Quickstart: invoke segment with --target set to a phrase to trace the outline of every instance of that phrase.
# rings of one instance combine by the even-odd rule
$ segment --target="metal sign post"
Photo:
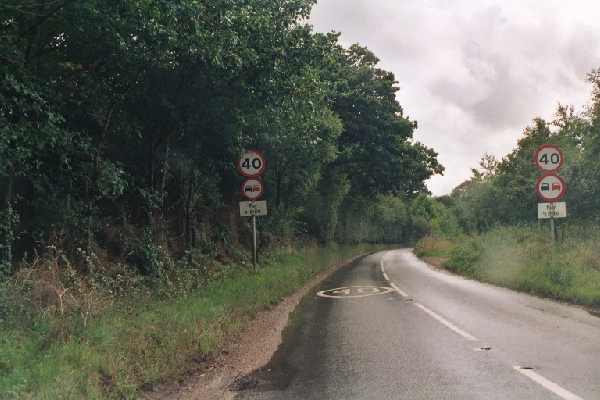
[[[253,266],[254,270],[256,270],[258,261],[257,260],[257,238],[256,219],[256,215],[252,216],[253,237]]]

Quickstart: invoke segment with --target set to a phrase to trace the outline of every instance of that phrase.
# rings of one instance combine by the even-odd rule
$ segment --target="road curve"
[[[337,272],[322,284],[317,293],[307,296],[296,312],[282,344],[269,365],[254,373],[249,381],[259,383],[255,388],[237,393],[236,399],[345,399],[527,399],[600,400],[600,319],[578,308],[518,293],[434,270],[405,249],[370,255]]]

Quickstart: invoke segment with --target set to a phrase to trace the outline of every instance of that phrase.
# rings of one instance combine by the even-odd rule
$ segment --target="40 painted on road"
[[[327,298],[331,298],[335,299],[342,298],[359,298],[378,295],[386,294],[392,292],[394,289],[390,287],[364,286],[351,286],[347,287],[343,287],[321,291],[317,292],[317,296]]]

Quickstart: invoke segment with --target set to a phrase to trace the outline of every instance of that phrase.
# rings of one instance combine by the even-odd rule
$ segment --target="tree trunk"
[[[167,178],[169,170],[170,143],[170,141],[167,137],[167,144],[166,142],[165,152],[162,171],[161,186],[160,190],[161,202],[160,228],[161,232],[161,238],[164,243],[168,242],[167,241],[167,223],[168,203],[167,205],[168,197],[166,191],[167,182]]]

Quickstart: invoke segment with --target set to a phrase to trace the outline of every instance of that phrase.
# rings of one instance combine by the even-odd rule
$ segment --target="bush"
[[[600,239],[600,232],[594,229],[571,229],[563,242],[554,243],[546,230],[540,231],[537,226],[524,226],[522,227],[498,227],[484,234],[461,239],[457,242],[431,237],[421,240],[415,249],[417,256],[435,256],[450,247],[450,258],[443,266],[457,273],[484,281],[538,295],[590,306],[600,306],[600,253],[597,244]]]
[[[453,250],[456,246],[455,242],[448,239],[442,239],[432,236],[427,236],[419,241],[416,245],[414,251],[417,256],[422,257],[441,257],[445,258],[450,256]]]
[[[476,277],[480,275],[481,271],[477,263],[482,256],[483,248],[481,241],[476,238],[463,239],[451,252],[449,260],[445,264],[445,266],[454,271],[472,277]]]

